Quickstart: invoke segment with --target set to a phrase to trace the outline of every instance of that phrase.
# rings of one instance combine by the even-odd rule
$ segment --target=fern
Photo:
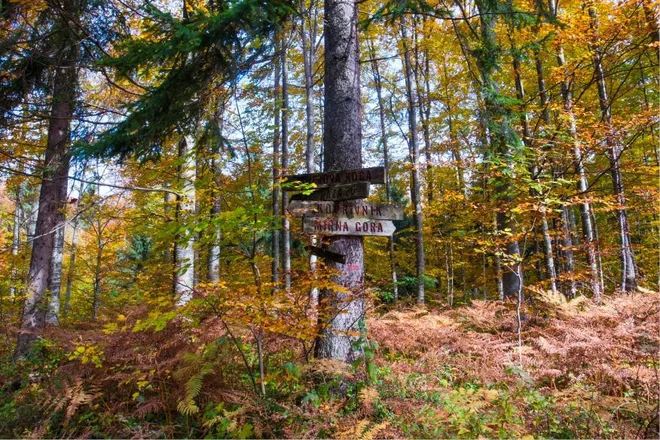
[[[388,420],[372,426],[369,420],[364,419],[358,422],[357,424],[346,430],[338,433],[338,439],[345,439],[372,440],[389,425]]]

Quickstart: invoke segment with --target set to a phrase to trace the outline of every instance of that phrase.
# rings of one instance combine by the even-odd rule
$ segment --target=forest
[[[660,0],[0,0],[0,438],[658,438],[660,431]]]

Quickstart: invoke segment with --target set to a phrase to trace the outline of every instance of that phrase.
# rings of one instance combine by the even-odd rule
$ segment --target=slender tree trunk
[[[390,172],[389,149],[385,117],[385,107],[382,94],[382,80],[376,58],[376,53],[373,41],[369,40],[369,44],[372,70],[376,90],[379,113],[380,141],[383,149],[384,171],[386,199],[387,203],[391,203],[391,181]],[[394,242],[393,237],[388,237],[388,249],[393,293],[394,301],[398,300],[398,289],[396,265],[394,250]]]
[[[71,251],[69,261],[69,265],[67,273],[67,277],[65,295],[63,309],[62,313],[65,318],[67,316],[70,309],[70,302],[72,287],[76,269],[77,246],[78,242],[78,230],[79,226],[77,221],[74,221],[72,226],[73,228],[71,240]]]
[[[187,136],[179,142],[179,156],[180,164],[178,176],[180,182],[182,197],[178,197],[177,206],[178,221],[183,225],[189,225],[195,210],[195,173],[196,163],[194,151],[194,141],[192,136]],[[195,262],[194,244],[195,240],[194,234],[186,234],[190,236],[183,238],[179,237],[175,251],[175,274],[174,289],[176,300],[176,306],[185,306],[192,298],[194,286]]]
[[[313,8],[311,5],[307,14],[303,14],[301,21],[301,30],[303,58],[305,97],[306,133],[305,155],[306,173],[315,173],[315,157],[314,136],[315,132],[314,115],[314,85],[315,43],[316,39],[317,27],[316,20],[312,13]],[[317,311],[319,290],[316,288],[312,288],[310,294],[310,311],[315,315]],[[316,255],[310,254],[309,258],[310,270],[312,273],[316,273],[317,259]],[[317,237],[313,236],[310,238],[312,246],[317,244]],[[305,21],[309,19],[309,26]]]
[[[544,246],[544,253],[546,268],[546,273],[550,283],[550,287],[553,294],[557,294],[557,284],[552,242],[550,235],[545,205],[543,200],[538,200],[541,206],[540,210],[541,224]],[[524,86],[520,70],[520,56],[517,49],[513,47],[513,64],[517,97],[522,104],[526,99]],[[523,143],[528,149],[532,149],[532,134],[530,129],[527,111],[524,106],[520,116],[523,129]],[[539,180],[539,172],[535,157],[531,169],[531,173],[532,179]],[[542,196],[536,190],[531,189],[532,196],[538,199]],[[544,279],[540,275],[539,280]],[[535,237],[535,243],[537,242]]]
[[[498,13],[498,5],[496,0],[477,0],[477,6],[480,18],[480,36],[483,49],[478,55],[477,62],[482,82],[481,86],[484,104],[483,112],[489,136],[487,151],[495,157],[508,163],[512,160],[513,153],[510,149],[520,148],[520,140],[511,127],[509,122],[513,116],[509,108],[503,104],[499,98],[500,90],[499,84],[493,79],[493,74],[499,60],[499,53],[501,49],[498,45],[495,33],[495,26]],[[523,276],[520,270],[521,254],[518,239],[508,238],[505,249],[505,259],[501,262],[503,270],[502,278],[503,284],[503,292],[505,297],[518,297],[522,287]],[[513,190],[511,181],[505,181],[495,187],[496,198],[506,206],[497,211],[497,223],[499,231],[506,231],[514,237],[516,233],[516,223],[513,217],[513,213],[506,207],[513,199],[512,194]]]
[[[417,305],[424,305],[425,301],[424,266],[423,216],[421,200],[421,187],[420,158],[418,140],[418,130],[416,116],[416,98],[413,86],[414,77],[410,54],[409,41],[407,34],[406,23],[403,18],[400,26],[402,38],[406,89],[408,104],[409,137],[408,141],[410,158],[412,164],[411,181],[411,197],[414,209],[414,223],[416,231],[416,260],[417,282],[418,286],[417,293]]]
[[[222,231],[219,225],[214,223],[211,229],[212,236],[208,254],[207,271],[207,275],[209,283],[218,283],[220,280],[220,267],[221,251]],[[214,153],[211,162],[211,166],[215,184],[213,204],[211,208],[211,219],[217,222],[222,211],[222,196],[220,192],[221,184],[221,165],[218,153]],[[222,136],[223,126],[223,117],[221,112],[219,126],[220,137]],[[224,108],[219,111],[223,112]]]
[[[15,204],[15,208],[13,217],[11,254],[13,258],[12,262],[11,277],[11,284],[9,292],[10,298],[16,297],[17,289],[15,285],[18,281],[18,271],[16,259],[19,253],[21,242],[21,238],[20,234],[21,230],[22,208],[22,184],[16,185]]]
[[[65,230],[64,224],[65,220],[65,215],[61,212],[58,216],[57,228],[55,232],[55,242],[53,250],[53,254],[51,264],[51,271],[48,290],[50,295],[49,308],[46,318],[47,324],[54,325],[59,325],[60,305],[60,299],[62,276]]]
[[[611,109],[602,61],[603,56],[599,47],[592,47],[593,56],[592,58],[598,90],[600,112],[602,121],[606,126],[606,142],[608,149],[607,153],[610,163],[610,170],[613,183],[613,188],[617,203],[617,218],[619,226],[621,253],[621,271],[622,275],[621,290],[626,292],[635,291],[637,287],[637,268],[633,249],[631,243],[629,227],[628,214],[620,163],[623,148],[612,124]],[[598,31],[598,19],[596,9],[592,6],[588,6],[588,12],[590,17],[592,30]]]
[[[571,89],[571,79],[567,73],[561,81],[561,91],[564,113],[568,120],[568,127],[569,135],[573,144],[573,151],[576,173],[578,177],[578,189],[584,199],[588,190],[588,186],[581,147],[577,138],[577,124],[573,109],[573,101]],[[590,268],[591,282],[591,286],[595,300],[599,302],[601,297],[601,291],[598,279],[595,244],[592,224],[591,221],[591,206],[589,202],[583,201],[580,206],[583,229],[584,242],[587,252],[587,262]],[[560,69],[565,67],[566,63],[563,48],[559,46],[556,53],[557,63]],[[556,17],[556,10],[554,4],[554,0],[550,0],[551,10],[551,16]]]
[[[569,286],[569,297],[573,298],[577,296],[577,289],[575,277],[575,269],[574,256],[572,251],[573,245],[572,233],[568,207],[565,204],[562,208],[562,220],[563,240],[566,258],[566,272],[570,275]]]
[[[325,0],[325,74],[324,78],[325,92],[324,115],[324,172],[346,169],[362,167],[362,149],[360,82],[359,50],[357,34],[357,24],[358,20],[357,3],[337,0]],[[331,358],[349,362],[354,361],[361,353],[353,344],[356,338],[348,332],[358,333],[358,322],[363,319],[365,307],[363,293],[364,271],[364,253],[362,237],[354,236],[333,236],[328,239],[330,250],[346,256],[346,264],[333,263],[329,265],[340,272],[334,281],[350,290],[348,294],[323,289],[320,295],[320,303],[326,305],[321,317],[321,335],[316,345],[317,355],[322,358]]]
[[[432,145],[430,129],[431,97],[430,92],[430,62],[428,53],[424,53],[423,59],[420,59],[420,52],[417,34],[419,34],[416,23],[414,26],[414,39],[415,69],[413,69],[413,74],[416,88],[420,121],[422,129],[422,136],[424,140],[424,151],[426,163],[426,187],[427,199],[430,204],[433,199],[434,195],[433,181],[432,150]],[[423,74],[418,73],[423,63],[424,69]],[[422,26],[425,27],[426,20],[423,20]]]
[[[271,233],[272,251],[272,265],[271,269],[272,277],[272,281],[276,283],[279,281],[280,259],[280,232],[279,228],[280,222],[280,181],[281,173],[280,169],[281,165],[280,159],[281,143],[281,97],[281,75],[280,58],[279,53],[276,53],[273,66],[274,72],[274,117],[273,140],[273,192],[272,197],[273,213],[273,228]],[[276,52],[280,51],[279,37],[278,35],[276,45]]]
[[[55,232],[58,211],[64,207],[66,195],[61,192],[68,178],[70,159],[68,152],[70,126],[74,111],[79,70],[75,67],[78,60],[78,41],[74,31],[75,27],[73,21],[78,14],[74,0],[62,0],[60,15],[54,33],[61,33],[54,79],[51,110],[45,156],[43,177],[39,199],[39,208],[32,251],[27,292],[20,332],[18,336],[15,358],[23,357],[28,353],[33,343],[44,328],[48,306],[46,293],[55,241]]]
[[[286,49],[283,48],[281,56],[282,82],[282,169],[284,173],[289,173],[289,135],[288,131],[289,111],[288,76],[288,70],[286,60]],[[282,192],[282,243],[283,265],[285,288],[288,293],[291,289],[291,242],[290,223],[286,211],[289,200],[289,196],[288,192]]]
[[[100,307],[101,297],[102,270],[103,252],[104,244],[102,238],[103,226],[99,224],[98,226],[97,249],[95,269],[94,274],[93,297],[92,320],[97,320]]]

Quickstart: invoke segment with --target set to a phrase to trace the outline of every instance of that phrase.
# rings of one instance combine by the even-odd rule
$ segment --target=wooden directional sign
[[[345,264],[346,260],[346,256],[338,253],[334,252],[315,246],[310,246],[305,247],[311,254],[324,259],[330,261],[338,263]]]
[[[386,220],[380,220],[364,219],[341,217],[331,217],[327,218],[319,217],[303,217],[303,231],[310,234],[329,235],[373,236],[391,236],[396,229],[392,221]]]
[[[355,184],[330,186],[330,187],[318,189],[307,195],[302,193],[293,195],[290,200],[324,201],[330,201],[353,200],[366,198],[369,194],[369,182],[360,182]]]
[[[327,217],[338,216],[352,218],[365,218],[379,220],[403,220],[403,209],[400,205],[362,202],[353,203],[351,204],[338,202],[320,201],[312,202],[299,200],[295,200],[290,202],[287,208],[292,215],[304,215],[310,217]]]
[[[282,176],[289,182],[315,183],[318,186],[326,186],[341,185],[360,182],[368,182],[376,184],[384,184],[384,167],[369,168],[346,170],[322,173],[302,174],[296,175]],[[284,186],[282,190],[289,191],[295,190]]]

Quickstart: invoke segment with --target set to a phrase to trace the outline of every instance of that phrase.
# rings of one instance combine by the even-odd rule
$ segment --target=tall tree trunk
[[[178,197],[177,208],[178,220],[180,224],[189,226],[195,210],[195,173],[196,163],[194,149],[194,141],[192,136],[187,136],[179,142],[179,158],[180,162],[178,177],[180,183],[182,196]],[[195,255],[194,250],[195,235],[186,233],[186,237],[177,239],[177,244],[175,252],[175,271],[174,291],[176,299],[176,306],[184,306],[192,299],[194,284],[194,259]]]
[[[78,230],[79,226],[77,221],[74,221],[71,241],[71,251],[69,261],[69,265],[67,273],[67,277],[65,294],[62,315],[66,318],[70,309],[70,302],[72,287],[76,269],[77,246],[78,242]]]
[[[303,58],[305,96],[306,132],[305,157],[306,173],[315,173],[315,159],[314,136],[315,132],[314,115],[314,81],[315,45],[317,30],[317,20],[313,13],[314,8],[310,5],[307,14],[303,14],[301,21],[301,30]],[[314,315],[316,314],[318,303],[318,288],[312,288],[310,294],[310,309]],[[316,273],[317,257],[311,253],[309,257],[310,271]],[[317,236],[311,236],[311,245],[317,245]],[[309,26],[305,21],[309,19]]]
[[[220,269],[222,230],[218,224],[214,223],[211,231],[212,235],[208,255],[207,271],[209,283],[216,283],[220,281]],[[211,208],[211,219],[215,222],[217,222],[222,211],[222,196],[221,192],[222,182],[222,174],[220,156],[220,150],[214,153],[211,162],[211,167],[214,178],[213,199],[213,204]],[[224,127],[224,118],[225,102],[222,98],[216,115],[218,126],[219,135],[222,139]]]
[[[575,269],[574,256],[572,251],[573,245],[573,237],[568,207],[565,204],[562,208],[562,219],[563,245],[566,258],[566,272],[570,275],[568,297],[573,298],[577,296],[577,288],[574,267]]]
[[[21,238],[20,231],[21,233],[22,210],[22,184],[16,184],[15,203],[15,208],[13,217],[12,232],[12,239],[11,254],[13,258],[12,262],[11,277],[11,284],[9,292],[10,297],[12,298],[16,296],[17,292],[15,285],[17,283],[18,271],[16,258],[17,258],[20,248],[21,242]]]
[[[324,82],[325,88],[324,111],[324,172],[346,169],[362,167],[362,148],[359,50],[357,27],[358,18],[357,3],[337,0],[326,0],[324,25],[325,35],[325,71]],[[331,358],[349,362],[354,360],[362,353],[352,344],[357,338],[350,333],[358,331],[358,322],[364,318],[365,307],[363,291],[364,273],[364,251],[362,238],[355,236],[333,236],[328,239],[330,250],[346,256],[346,264],[334,263],[329,264],[340,272],[334,281],[350,290],[348,294],[325,289],[320,294],[320,303],[327,305],[320,320],[321,326],[321,335],[316,345],[317,355],[322,358]]]
[[[499,53],[501,49],[498,45],[495,33],[495,27],[499,6],[497,0],[478,0],[476,4],[480,18],[480,35],[482,48],[477,57],[477,64],[481,77],[481,85],[484,104],[483,112],[488,132],[488,145],[487,152],[505,163],[511,163],[514,155],[511,149],[520,148],[520,140],[510,126],[510,122],[513,116],[510,109],[501,102],[499,85],[492,76],[499,61]],[[502,273],[503,293],[505,297],[518,297],[522,287],[521,255],[518,240],[514,238],[508,238],[506,243],[504,261],[501,261]],[[512,194],[514,190],[512,181],[505,181],[495,186],[495,195],[498,201],[506,206],[497,211],[497,226],[499,231],[505,231],[515,238],[516,230],[516,223],[512,213],[507,206],[513,199]]]
[[[102,235],[104,228],[99,222],[97,230],[98,235],[97,238],[97,250],[94,274],[93,295],[92,320],[97,320],[101,301],[102,266],[103,258],[103,251],[105,243],[103,242]]]
[[[592,49],[593,54],[592,58],[598,91],[601,120],[606,126],[607,133],[605,139],[608,149],[607,154],[609,161],[614,193],[617,201],[617,216],[620,238],[622,275],[621,290],[628,292],[636,290],[637,286],[637,268],[634,253],[631,244],[628,216],[625,194],[620,163],[623,147],[620,142],[619,136],[613,127],[611,115],[611,109],[602,61],[603,55],[599,47],[595,45]],[[598,19],[596,10],[591,4],[588,9],[592,29],[598,30]]]
[[[282,169],[284,173],[289,173],[289,135],[288,131],[289,111],[288,76],[288,72],[286,60],[286,48],[283,48],[281,56],[282,82]],[[284,278],[286,291],[289,292],[291,288],[291,242],[290,223],[286,211],[289,200],[288,192],[282,192],[282,250]]]
[[[427,51],[421,57],[418,38],[418,28],[415,22],[413,27],[414,35],[413,39],[415,59],[413,73],[415,80],[416,94],[418,102],[418,107],[424,145],[424,150],[426,165],[426,190],[428,203],[431,203],[434,197],[432,155],[432,145],[430,129],[431,98],[430,89],[430,61]],[[426,22],[423,18],[422,27],[425,28]],[[423,65],[424,70],[423,73],[419,73]],[[424,35],[427,35],[425,29],[423,29]]]
[[[271,233],[272,257],[271,274],[272,280],[275,284],[279,281],[280,259],[280,232],[279,228],[280,222],[280,181],[281,173],[280,169],[281,165],[280,161],[281,141],[281,97],[281,72],[279,51],[280,49],[279,36],[276,36],[276,52],[273,65],[274,75],[274,117],[273,140],[273,185],[272,202],[273,228]]]
[[[578,177],[578,189],[584,199],[588,190],[588,186],[581,147],[577,138],[577,124],[573,108],[573,101],[571,89],[571,79],[566,72],[561,82],[561,91],[564,113],[568,120],[568,127],[569,135],[573,144],[573,152],[575,164],[575,170]],[[591,287],[596,301],[600,301],[601,295],[600,285],[598,281],[598,274],[596,258],[596,253],[593,229],[591,221],[591,206],[589,202],[583,200],[580,204],[581,217],[583,229],[584,242],[587,253],[587,262],[590,268],[591,282]],[[563,47],[559,46],[556,53],[557,63],[560,69],[565,67],[566,63]],[[553,18],[556,18],[556,8],[554,0],[549,1],[551,9],[550,13]]]
[[[74,0],[62,0],[58,21],[53,33],[62,34],[58,40],[59,44],[53,87],[51,111],[45,155],[43,177],[39,199],[39,207],[30,265],[27,292],[20,332],[18,336],[15,359],[25,356],[44,327],[48,306],[46,293],[55,241],[55,232],[58,211],[64,207],[67,198],[62,190],[68,178],[70,159],[67,151],[69,143],[70,127],[75,105],[78,74],[76,66],[79,54],[74,20],[77,15],[77,9]]]
[[[416,231],[416,260],[417,282],[417,305],[424,305],[425,299],[424,270],[425,270],[424,252],[423,229],[423,216],[421,198],[421,186],[420,159],[418,139],[418,130],[416,116],[416,96],[413,82],[414,80],[413,68],[410,55],[409,39],[407,33],[406,22],[403,18],[400,27],[402,36],[406,91],[408,104],[408,111],[409,137],[408,141],[410,160],[412,165],[411,178],[411,197],[414,209],[414,224]]]
[[[380,139],[383,150],[384,172],[386,199],[387,203],[391,203],[391,184],[390,169],[389,150],[385,116],[385,107],[382,94],[382,80],[376,58],[376,53],[373,41],[369,39],[369,45],[370,51],[372,72],[376,90],[379,114]],[[394,301],[398,300],[398,288],[396,266],[394,251],[394,242],[393,237],[388,237],[388,249]]]
[[[520,118],[523,129],[523,142],[527,149],[533,148],[532,141],[532,134],[530,129],[528,115],[524,103],[526,98],[524,86],[520,70],[520,54],[517,48],[513,47],[513,67],[515,78],[515,84],[518,100],[522,103],[523,107]],[[553,294],[557,294],[557,285],[554,258],[552,245],[547,218],[546,207],[543,200],[538,200],[541,206],[540,211],[542,233],[544,245],[544,253],[546,268],[546,274],[550,282],[550,287]],[[530,170],[532,179],[539,180],[539,171],[536,159],[532,158],[533,163]],[[536,190],[532,189],[531,192],[532,196],[538,199],[542,196]],[[543,278],[539,277],[540,281]]]

